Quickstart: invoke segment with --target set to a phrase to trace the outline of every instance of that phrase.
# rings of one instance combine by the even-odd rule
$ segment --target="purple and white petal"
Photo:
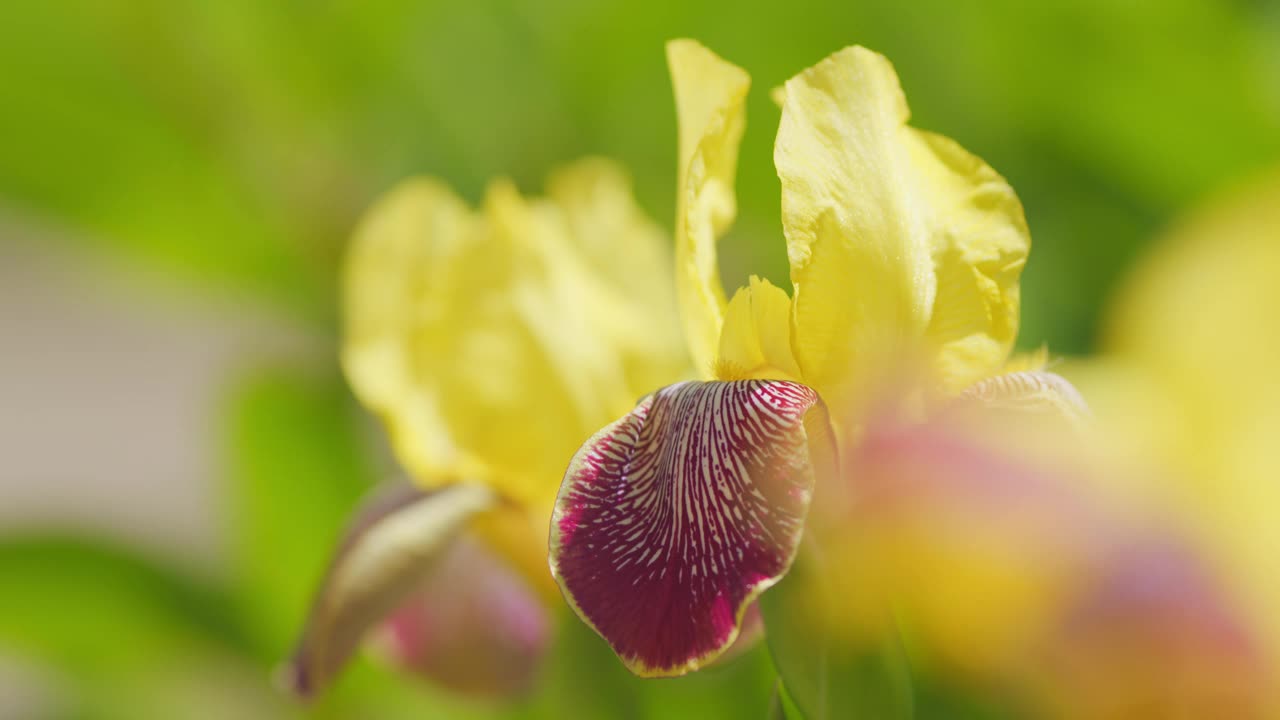
[[[745,380],[730,382],[688,382],[669,386],[643,399],[634,410],[590,439],[573,458],[558,496],[551,527],[550,564],[567,600],[584,620],[602,635],[629,669],[642,676],[681,675],[709,663],[736,639],[747,605],[787,571],[798,547],[815,479],[809,444],[811,435],[829,443],[830,428],[824,407],[814,390],[794,382]]]

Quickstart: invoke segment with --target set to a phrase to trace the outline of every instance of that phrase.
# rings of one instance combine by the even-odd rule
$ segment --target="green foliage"
[[[227,608],[226,599],[218,589],[157,563],[98,541],[53,536],[12,538],[0,542],[0,577],[4,577],[4,591],[0,593],[0,636],[6,645],[73,673],[125,672],[152,664],[156,657],[175,654],[192,647],[218,646],[230,651],[247,646],[247,634]]]
[[[809,720],[873,718],[879,720],[906,720],[916,716],[913,681],[906,651],[896,631],[888,631],[877,647],[853,647],[841,642],[838,635],[826,627],[823,613],[814,610],[838,602],[829,595],[819,550],[811,540],[806,542],[787,576],[758,601],[768,631],[767,642],[781,685],[780,698],[787,699],[782,708],[792,707],[788,719],[798,713]]]
[[[1280,159],[1279,14],[1265,4],[1185,0],[948,3],[941,0],[777,3],[661,2],[632,5],[494,0],[463,5],[436,2],[298,3],[71,0],[58,3],[7,3],[0,10],[0,64],[14,69],[0,91],[0,192],[13,206],[64,225],[92,242],[203,284],[281,301],[311,319],[331,319],[335,262],[356,215],[376,193],[412,172],[441,175],[474,199],[490,177],[506,174],[533,190],[553,165],[590,152],[618,157],[634,170],[641,201],[666,225],[673,209],[674,122],[661,45],[672,36],[695,36],[752,72],[755,80],[740,171],[740,222],[725,246],[727,283],[738,283],[751,271],[785,279],[771,147],[778,116],[765,91],[840,46],[858,42],[888,54],[899,68],[920,125],[953,136],[1007,175],[1024,199],[1036,244],[1028,274],[1024,347],[1047,341],[1061,353],[1087,349],[1099,302],[1134,252],[1178,209],[1212,189]]]
[[[197,719],[220,717],[280,717],[284,709],[281,699],[271,694],[265,679],[248,670],[240,657],[253,644],[222,589],[162,564],[96,540],[48,536],[8,539],[0,543],[0,575],[5,581],[0,597],[0,645],[55,673],[54,679],[74,689],[71,694],[60,694],[57,709],[69,717],[102,720],[136,717],[177,717]]]
[[[361,496],[371,485],[371,471],[361,444],[357,412],[335,370],[315,371],[282,368],[253,374],[240,382],[230,393],[225,426],[230,492],[230,518],[235,542],[236,577],[234,582],[239,606],[263,642],[265,655],[278,661],[287,654],[327,559],[348,516]]]

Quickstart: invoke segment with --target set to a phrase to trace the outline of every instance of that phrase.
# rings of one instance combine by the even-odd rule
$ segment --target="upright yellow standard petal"
[[[387,422],[397,457],[421,484],[466,480],[488,483],[509,497],[549,513],[565,460],[596,428],[626,411],[643,392],[683,377],[685,364],[670,300],[658,302],[613,285],[604,242],[618,242],[617,256],[636,258],[629,268],[636,284],[648,284],[656,297],[671,285],[663,280],[661,235],[636,208],[621,174],[595,160],[568,170],[553,183],[555,200],[525,200],[506,182],[494,183],[480,212],[473,211],[439,183],[420,179],[403,184],[373,209],[358,230],[347,263],[343,364],[358,398]]]
[[[987,164],[944,136],[914,131],[910,145],[915,167],[919,170],[920,192],[927,200],[929,234],[936,273],[937,289],[927,337],[935,377],[947,393],[957,392],[1000,370],[1009,356],[1019,328],[1019,278],[1030,250],[1030,238],[1020,201],[1006,181]]]
[[[739,144],[745,127],[745,98],[751,81],[747,74],[692,40],[678,40],[668,43],[667,55],[674,88],[679,130],[677,209],[675,228],[676,276],[677,295],[684,320],[686,340],[697,372],[708,378],[713,374],[726,301],[718,274],[716,244],[737,215],[734,187]]]
[[[794,286],[795,355],[806,382],[818,388],[831,407],[852,410],[879,373],[908,359],[932,367],[943,390],[955,392],[972,381],[1000,369],[1017,328],[1017,277],[1030,243],[1017,199],[998,175],[950,141],[908,127],[909,110],[891,64],[880,55],[858,47],[842,50],[787,82],[781,94],[783,112],[774,158],[782,185],[783,222]]]
[[[800,373],[792,351],[790,333],[791,301],[785,291],[758,277],[752,275],[748,287],[738,289],[728,306],[720,342],[715,376],[720,380],[767,379],[799,381]]]

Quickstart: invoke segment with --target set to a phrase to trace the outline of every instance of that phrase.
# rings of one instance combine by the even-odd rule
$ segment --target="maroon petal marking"
[[[814,390],[794,382],[745,380],[730,382],[687,382],[667,387],[643,399],[634,410],[590,439],[572,459],[557,499],[551,529],[549,564],[569,604],[607,641],[628,668],[642,677],[682,675],[710,662],[736,639],[746,606],[787,571],[798,547],[815,477],[808,444],[811,432],[828,443],[831,435],[825,409]]]

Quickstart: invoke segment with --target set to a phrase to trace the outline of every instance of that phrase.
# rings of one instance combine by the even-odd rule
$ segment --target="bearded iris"
[[[782,187],[782,221],[791,271],[792,294],[754,277],[727,301],[717,274],[716,243],[735,217],[734,178],[749,80],[745,72],[689,40],[667,46],[680,126],[675,279],[685,340],[700,379],[652,389],[633,410],[595,434],[573,457],[560,489],[551,525],[550,567],[564,595],[582,619],[606,639],[628,669],[645,676],[679,675],[706,665],[733,642],[748,604],[787,573],[804,534],[815,483],[833,482],[839,458],[855,445],[874,390],[910,363],[919,380],[898,399],[906,414],[920,415],[961,395],[999,404],[1074,412],[1076,399],[1070,386],[1035,363],[1008,364],[1018,325],[1019,277],[1030,240],[1019,200],[1000,174],[947,138],[912,128],[898,79],[886,58],[859,47],[842,50],[788,81],[776,94],[783,111],[773,156]]]
[[[508,181],[494,182],[478,211],[434,179],[408,179],[372,207],[358,228],[345,263],[343,368],[357,398],[386,425],[395,456],[413,483],[383,491],[359,512],[334,556],[287,674],[287,681],[300,695],[314,695],[330,682],[365,636],[379,637],[398,663],[459,691],[506,694],[527,687],[550,632],[548,611],[559,603],[543,562],[545,530],[565,461],[594,428],[625,411],[645,388],[684,377],[687,365],[677,328],[664,234],[635,206],[625,174],[610,162],[589,158],[552,175],[543,198],[523,198]]]

